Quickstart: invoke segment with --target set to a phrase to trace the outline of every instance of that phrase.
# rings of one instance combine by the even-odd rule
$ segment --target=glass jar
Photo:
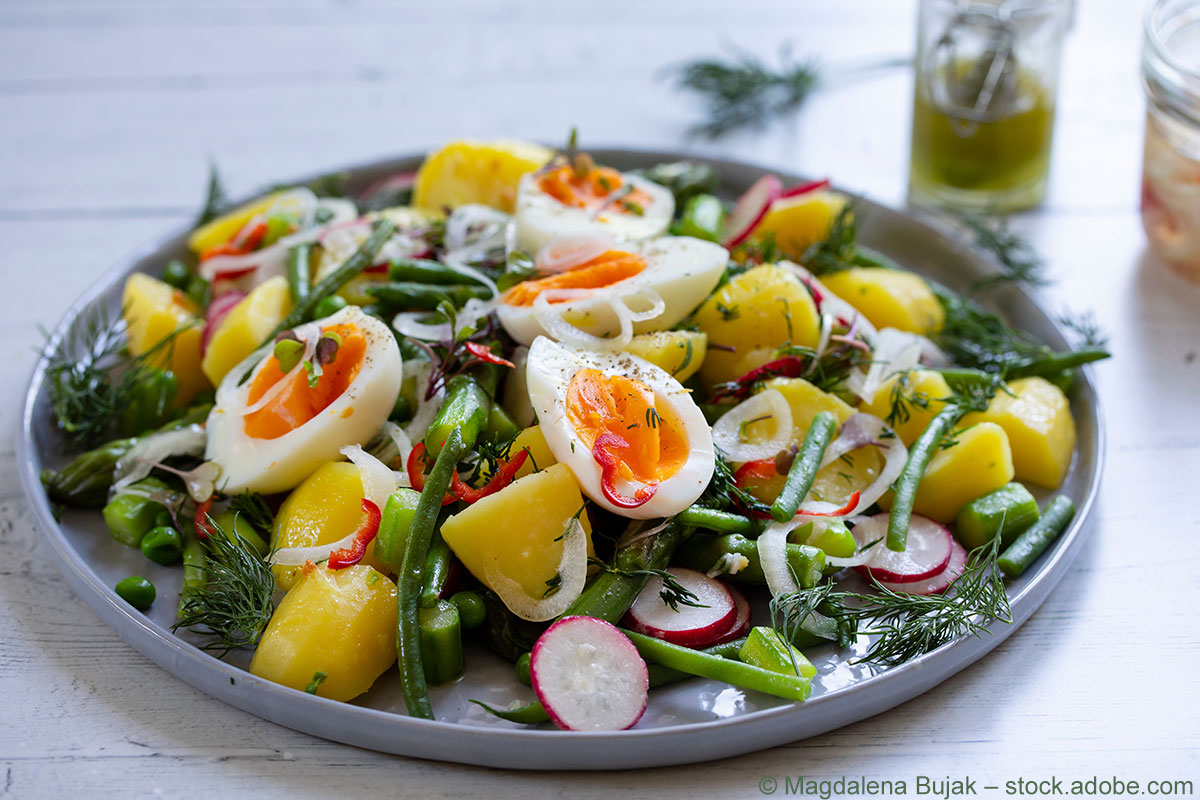
[[[1200,282],[1200,3],[1195,0],[1156,0],[1145,15],[1142,67],[1143,84],[1147,100],[1141,203],[1142,221],[1151,247],[1167,264],[1190,280]]]
[[[910,196],[916,201],[972,209],[1007,211],[1032,206],[1044,199],[1048,177],[1062,41],[1070,18],[1071,0],[920,0],[910,164]]]

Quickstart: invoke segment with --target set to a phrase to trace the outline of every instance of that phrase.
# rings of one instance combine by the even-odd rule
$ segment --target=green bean
[[[905,466],[893,486],[894,496],[889,518],[886,546],[896,552],[905,551],[908,529],[918,487],[930,460],[939,447],[943,438],[961,419],[967,411],[965,407],[949,403],[935,416],[910,449]]]
[[[44,470],[41,477],[48,496],[55,502],[74,507],[99,508],[106,504],[116,462],[137,443],[138,437],[114,440],[100,447],[81,454],[58,471]],[[183,416],[164,425],[159,431],[173,430],[206,420],[212,405],[192,406]]]
[[[448,601],[436,600],[433,606],[420,608],[418,614],[420,647],[423,673],[427,682],[434,685],[446,683],[461,675],[464,665],[459,614],[456,606]]]
[[[1044,552],[1075,515],[1075,507],[1070,499],[1061,494],[1053,498],[1042,511],[1040,519],[1019,536],[999,557],[997,563],[1001,570],[1009,577],[1017,577],[1023,572]]]
[[[374,222],[369,236],[349,258],[314,286],[303,301],[297,302],[287,316],[264,338],[262,345],[272,342],[279,333],[293,328],[309,320],[316,307],[325,299],[333,295],[352,279],[373,264],[374,260],[383,246],[396,230],[396,223],[392,220],[384,218]]]
[[[675,520],[682,524],[726,533],[749,534],[755,534],[758,529],[756,522],[750,518],[729,512],[698,506],[692,506],[677,514]]]
[[[450,597],[450,601],[458,607],[461,624],[464,630],[470,630],[480,627],[486,621],[487,611],[484,601],[476,592],[467,590],[457,592]]]
[[[397,645],[402,691],[409,715],[432,719],[433,711],[429,700],[421,654],[419,602],[424,583],[423,569],[436,523],[456,465],[465,452],[461,434],[456,428],[450,434],[437,459],[422,491],[414,514],[398,577],[398,620]]]
[[[815,415],[804,440],[789,469],[785,483],[779,495],[770,507],[770,514],[776,522],[785,522],[791,520],[796,514],[804,498],[808,494],[827,448],[837,429],[837,420],[830,411],[821,411]]]
[[[298,304],[304,301],[311,291],[311,262],[312,246],[308,243],[301,243],[290,248],[287,254],[287,276],[293,304]]]
[[[151,606],[156,598],[156,591],[154,585],[146,578],[139,576],[130,576],[118,582],[114,588],[117,595],[138,610],[145,611]]]
[[[1066,370],[1111,357],[1111,353],[1101,347],[1090,347],[1078,350],[1059,353],[1053,353],[1025,364],[1018,365],[1007,370],[1006,377],[1010,379],[1037,376],[1053,376]]]
[[[1011,544],[1018,535],[1039,519],[1039,509],[1035,498],[1023,484],[1013,482],[973,500],[959,510],[955,519],[955,533],[960,542],[969,550],[983,546],[999,534],[1004,545]]]
[[[123,436],[132,436],[141,434],[153,428],[159,428],[169,421],[176,413],[174,402],[179,386],[177,378],[171,371],[158,368],[145,368],[139,375],[133,395],[117,415],[117,432]]]
[[[456,307],[463,306],[469,299],[485,299],[491,296],[490,290],[484,286],[461,284],[432,285],[422,283],[398,281],[364,287],[365,293],[376,299],[383,305],[392,309],[434,310],[443,302],[448,300]]]
[[[314,307],[312,315],[313,319],[324,319],[336,313],[347,306],[348,302],[344,297],[335,294],[325,298]]]
[[[201,308],[206,308],[210,300],[211,294],[211,283],[198,275],[194,275],[189,280],[185,289],[185,293],[192,302],[197,306]]]
[[[380,525],[375,539],[374,556],[382,564],[394,572],[399,573],[402,565],[404,552],[420,495],[412,489],[399,488],[389,497],[382,512]]]
[[[473,280],[472,276],[461,273],[442,263],[426,259],[412,258],[410,259],[397,259],[391,263],[388,272],[388,280],[396,282],[412,282],[420,284],[461,284],[464,279]]]
[[[754,690],[789,700],[804,701],[810,696],[812,687],[810,679],[779,673],[672,644],[663,641],[622,629],[623,633],[630,639],[645,659],[689,674],[721,681],[743,688]]]
[[[742,556],[749,562],[736,572],[723,576],[735,582],[764,585],[766,581],[758,554],[757,542],[737,534],[718,536],[697,533],[693,535],[677,549],[674,561],[679,565],[702,572],[709,572],[729,556]],[[802,588],[810,588],[822,579],[827,557],[821,549],[807,545],[788,543],[786,547],[787,562],[799,581]]]
[[[453,554],[439,531],[434,531],[424,566],[424,587],[421,594],[420,603],[421,607],[428,609],[437,606],[444,590],[450,571],[453,560]]]
[[[103,518],[113,539],[131,547],[139,547],[143,538],[155,525],[159,514],[164,508],[164,503],[145,497],[141,492],[163,493],[164,497],[174,491],[166,483],[154,477],[148,477],[130,485],[131,492],[116,495],[102,510]]]
[[[468,701],[480,706],[493,715],[512,722],[522,724],[535,724],[549,722],[549,717],[541,703],[535,700],[525,705],[510,709],[497,709],[479,700],[472,699]]]
[[[195,534],[193,525],[185,525],[182,530],[183,546],[182,554],[183,568],[183,581],[179,604],[179,610],[182,615],[187,596],[191,596],[207,583],[206,549],[204,545]]]
[[[680,218],[673,228],[673,232],[677,235],[689,236],[714,242],[720,242],[725,216],[724,204],[716,196],[705,193],[690,197],[684,207]]]
[[[444,442],[452,430],[458,429],[466,450],[473,449],[480,435],[487,427],[492,400],[485,390],[473,377],[466,375],[457,375],[447,383],[445,399],[427,430],[424,441],[427,452],[434,456],[439,454]]]
[[[775,628],[757,626],[752,629],[738,655],[740,661],[778,673],[796,675],[810,679],[817,675],[817,670],[805,656],[798,650]]]
[[[595,617],[615,624],[628,610],[649,579],[649,574],[638,574],[639,570],[662,569],[667,566],[677,547],[691,529],[674,519],[655,535],[641,538],[617,550],[613,558],[613,571],[605,571],[594,579],[561,616],[579,615]],[[635,525],[645,525],[638,521]]]
[[[522,430],[512,418],[499,403],[492,403],[489,414],[488,423],[484,433],[485,440],[494,443],[500,443],[512,441]]]
[[[182,554],[182,536],[175,528],[168,526],[155,526],[141,539],[140,548],[144,556],[155,563],[168,566],[178,561]]]

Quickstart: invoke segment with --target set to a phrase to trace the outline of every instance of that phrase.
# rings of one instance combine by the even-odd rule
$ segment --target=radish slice
[[[767,174],[759,178],[737,201],[732,212],[726,222],[725,234],[723,245],[728,248],[734,247],[746,240],[766,214],[771,204],[782,195],[783,188],[779,179],[775,175]]]
[[[235,290],[230,290],[213,299],[209,304],[204,315],[205,323],[201,338],[201,354],[205,352],[212,337],[224,319],[240,301],[246,297],[246,293]]]
[[[664,587],[663,579],[657,576],[650,579],[635,600],[627,615],[627,624],[634,631],[675,644],[690,647],[703,647],[713,644],[736,623],[737,611],[733,595],[725,585],[695,570],[673,567],[667,570],[683,587],[694,594],[696,606],[680,603],[674,609],[666,603],[660,595]]]
[[[735,462],[745,462],[773,458],[790,444],[794,426],[790,406],[782,393],[775,389],[768,389],[755,394],[720,417],[712,427],[713,444],[724,453],[728,460]],[[750,443],[742,440],[743,424],[763,419],[774,417],[775,431],[771,438],[763,441]]]
[[[781,193],[780,198],[790,198],[810,193],[829,188],[831,182],[827,179],[823,179],[805,183],[786,189]]]
[[[871,575],[881,582],[896,583],[913,583],[933,578],[945,570],[952,553],[953,537],[947,529],[934,521],[918,515],[912,515],[909,526],[906,550],[899,552],[891,550],[881,541],[869,549],[870,558],[855,568],[860,574]],[[862,519],[851,531],[860,546],[886,537],[889,518],[888,513]]]
[[[734,586],[726,584],[727,589],[733,597],[737,613],[732,627],[724,634],[711,644],[715,645],[727,643],[744,635],[750,630],[751,616],[751,606],[741,591]]]
[[[879,582],[883,587],[895,593],[920,595],[943,594],[965,570],[968,554],[964,547],[957,542],[952,540],[951,545],[952,552],[945,568],[937,575],[922,581],[898,583],[892,582]]]
[[[644,713],[648,698],[648,672],[646,664],[631,641],[610,623],[590,617],[570,616],[557,621],[539,637],[531,652],[530,671],[532,686],[546,713],[557,726],[565,730],[586,731],[624,730],[633,727]]]

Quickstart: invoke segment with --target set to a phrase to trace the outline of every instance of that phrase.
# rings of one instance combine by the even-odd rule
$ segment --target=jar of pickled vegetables
[[[1035,205],[1044,197],[1048,177],[1061,47],[1070,16],[1070,0],[920,0],[910,167],[910,193],[915,201],[967,208],[1006,211]]]
[[[1151,247],[1172,268],[1192,281],[1200,282],[1200,3],[1195,0],[1156,0],[1149,8],[1145,17],[1142,68],[1143,84],[1147,100],[1141,199],[1142,220]]]

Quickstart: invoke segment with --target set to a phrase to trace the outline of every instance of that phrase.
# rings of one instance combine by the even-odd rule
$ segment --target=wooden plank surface
[[[338,745],[269,724],[190,689],[127,647],[70,592],[42,549],[12,469],[19,404],[41,323],[52,323],[93,276],[142,241],[189,219],[198,202],[207,156],[213,156],[239,192],[293,175],[426,147],[455,136],[512,136],[557,141],[576,123],[589,144],[677,148],[744,159],[825,176],[890,204],[903,202],[912,75],[905,68],[879,71],[818,93],[799,118],[715,145],[683,138],[696,107],[660,77],[664,66],[732,43],[771,54],[788,38],[798,53],[815,53],[830,70],[908,54],[913,36],[913,2],[498,2],[179,2],[5,0],[0,5],[0,240],[6,286],[0,334],[9,346],[0,388],[0,714],[0,796],[319,797],[381,793],[396,797],[757,797],[760,778],[789,776],[894,778],[973,776],[983,786],[1028,777],[1200,780],[1200,690],[1196,689],[1199,514],[1194,510],[1200,463],[1200,290],[1176,279],[1147,256],[1136,211],[1143,103],[1138,84],[1139,2],[1083,2],[1067,49],[1050,198],[1043,208],[1016,221],[1051,263],[1059,283],[1044,293],[1052,307],[1094,308],[1117,357],[1097,370],[1111,438],[1104,488],[1088,543],[1070,573],[1035,617],[989,656],[925,695],[878,717],[809,741],[711,765],[607,775],[512,773],[401,759]]]

